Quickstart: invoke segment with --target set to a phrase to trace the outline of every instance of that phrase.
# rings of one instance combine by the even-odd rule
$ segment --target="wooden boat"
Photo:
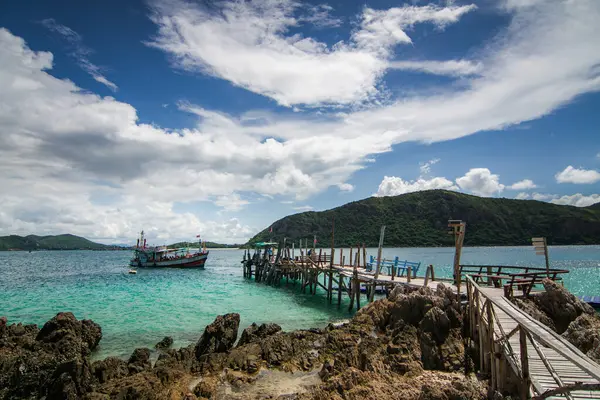
[[[130,261],[130,267],[135,268],[153,267],[174,268],[203,268],[209,253],[206,248],[205,242],[203,246],[199,239],[199,249],[192,249],[188,247],[171,249],[164,246],[158,247],[147,247],[143,230],[139,238],[132,258]]]

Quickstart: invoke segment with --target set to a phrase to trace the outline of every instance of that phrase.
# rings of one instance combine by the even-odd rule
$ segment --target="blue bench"
[[[411,274],[413,278],[416,277],[421,264],[421,262],[412,262],[406,260],[402,261],[397,257],[392,261],[388,261],[383,259],[380,264],[380,272],[384,271],[384,268],[387,269],[387,275],[392,275],[392,269],[396,269],[395,270],[394,276],[405,276],[409,266],[411,269]],[[370,259],[365,270],[369,271],[373,271],[377,264],[377,260],[370,254]]]

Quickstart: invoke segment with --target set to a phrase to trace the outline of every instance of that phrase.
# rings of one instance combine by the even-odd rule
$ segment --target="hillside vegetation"
[[[261,241],[288,239],[296,242],[300,239],[308,239],[311,244],[313,235],[317,235],[318,246],[330,247],[332,223],[335,217],[335,246],[347,246],[364,243],[368,246],[378,246],[380,226],[386,225],[384,245],[390,247],[453,246],[453,237],[448,233],[448,219],[460,219],[467,222],[465,245],[470,246],[503,245],[530,245],[531,237],[546,236],[550,245],[600,244],[600,205],[583,208],[558,205],[538,201],[497,198],[485,198],[443,190],[431,190],[388,197],[373,197],[350,203],[330,210],[319,212],[306,212],[285,217],[273,223],[273,233],[269,233],[269,226],[249,240],[248,245]]]
[[[206,243],[205,241],[207,249],[227,248],[231,248],[236,249],[244,245],[239,244],[221,244],[213,242],[207,241]],[[166,246],[169,248],[177,248],[188,247],[197,248],[198,246],[198,242],[179,242]]]
[[[115,248],[113,246],[108,246],[90,241],[81,237],[69,234],[62,234],[64,235],[42,236],[31,235],[25,236],[12,235],[0,237],[0,251],[5,250],[74,250],[78,249],[97,250],[103,250]]]

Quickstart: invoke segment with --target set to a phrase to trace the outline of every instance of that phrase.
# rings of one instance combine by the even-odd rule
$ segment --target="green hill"
[[[453,246],[453,237],[448,233],[448,219],[459,219],[467,222],[465,245],[470,246],[501,245],[530,245],[531,237],[546,236],[549,244],[559,245],[580,244],[600,244],[600,205],[583,208],[558,205],[538,201],[497,198],[485,198],[443,190],[431,190],[390,197],[373,197],[350,203],[330,210],[319,212],[306,212],[285,217],[273,223],[273,234],[269,233],[268,227],[249,240],[248,245],[261,241],[281,240],[285,237],[298,243],[298,239],[308,239],[312,242],[313,235],[317,235],[318,245],[330,247],[332,221],[335,216],[335,246],[348,246],[364,243],[368,246],[378,246],[380,226],[386,225],[384,245],[390,247],[400,247]]]
[[[236,249],[244,245],[236,244],[221,244],[213,242],[208,241],[204,243],[206,243],[206,247],[210,249],[211,248],[215,249],[218,248],[232,248]],[[192,247],[193,248],[198,247],[198,242],[179,242],[166,246],[169,248]]]
[[[114,248],[114,246],[109,246],[93,242],[81,237],[69,234],[49,236],[40,236],[32,235],[24,236],[13,235],[0,237],[0,250],[71,250],[75,249],[104,250]]]

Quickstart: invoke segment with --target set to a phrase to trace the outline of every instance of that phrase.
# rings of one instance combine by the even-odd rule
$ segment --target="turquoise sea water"
[[[139,269],[137,275],[129,275],[127,264],[132,253],[125,251],[103,252],[77,251],[0,252],[0,316],[5,315],[10,321],[42,324],[60,311],[71,311],[79,318],[91,319],[103,326],[103,337],[96,358],[110,355],[127,356],[137,347],[151,347],[166,335],[174,336],[176,346],[182,346],[196,341],[204,329],[217,315],[232,312],[241,313],[242,328],[253,322],[276,322],[286,330],[324,326],[328,323],[350,317],[345,308],[327,304],[323,292],[312,295],[300,293],[298,286],[271,287],[243,279],[240,261],[243,255],[242,250],[211,250],[205,269]],[[549,248],[553,267],[568,269],[572,272],[565,277],[565,285],[576,294],[600,295],[600,246],[567,246]],[[544,258],[536,255],[530,247],[481,247],[463,249],[463,264],[490,264],[544,266]],[[402,248],[384,250],[384,257],[391,258],[395,256],[436,266],[436,276],[450,276],[453,248]],[[375,249],[369,249],[368,254],[376,254]]]

